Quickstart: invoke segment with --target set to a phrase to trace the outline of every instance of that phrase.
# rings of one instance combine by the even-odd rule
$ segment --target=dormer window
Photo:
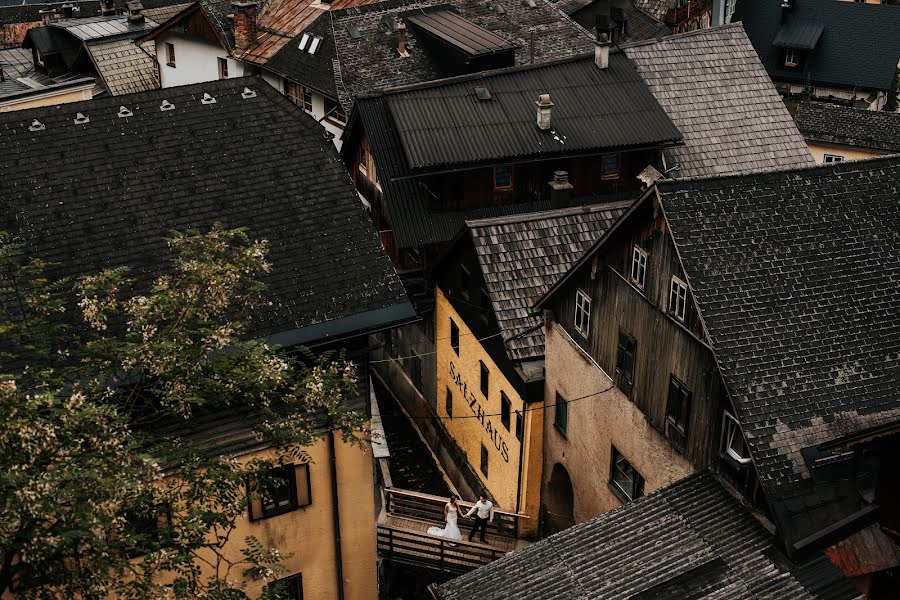
[[[494,190],[512,190],[512,171],[510,166],[496,166],[493,170],[493,186]]]
[[[671,288],[669,302],[669,312],[681,321],[685,321],[686,310],[687,284],[673,275],[671,283]]]
[[[798,52],[792,48],[788,48],[785,52],[785,61],[784,65],[788,68],[797,68],[799,60]]]
[[[726,410],[723,415],[721,438],[720,444],[722,456],[736,462],[740,465],[746,465],[752,463],[738,420]]]
[[[574,324],[575,328],[582,336],[587,337],[590,331],[591,305],[591,299],[586,293],[579,289],[577,290],[575,307]]]
[[[632,265],[631,270],[631,281],[638,287],[644,289],[646,272],[648,253],[637,245],[633,247]]]

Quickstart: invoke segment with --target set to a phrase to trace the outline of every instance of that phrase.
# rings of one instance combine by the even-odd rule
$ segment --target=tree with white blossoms
[[[254,539],[230,540],[237,521],[247,513],[248,494],[264,494],[272,468],[307,459],[302,447],[312,445],[324,429],[333,429],[347,442],[363,439],[364,415],[344,408],[357,383],[354,365],[338,354],[287,353],[247,337],[251,315],[267,307],[262,279],[269,270],[266,241],[253,241],[244,230],[229,230],[217,224],[207,232],[174,233],[167,241],[172,260],[165,272],[154,277],[118,268],[74,279],[52,277],[59,267],[27,256],[25,248],[0,235],[0,593],[27,598],[99,597],[110,595],[126,598],[246,598],[248,581],[275,580],[287,555]],[[175,438],[159,439],[151,433],[161,425],[211,411],[253,410],[258,437],[272,449],[247,462],[207,453]],[[224,547],[241,543],[243,557],[237,561]],[[284,593],[278,586],[267,586],[261,594],[270,599]]]

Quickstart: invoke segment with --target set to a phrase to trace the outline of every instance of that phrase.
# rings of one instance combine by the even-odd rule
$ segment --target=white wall
[[[317,92],[311,90],[312,111],[306,111],[323,126],[333,137],[333,141],[337,149],[340,150],[343,142],[343,128],[328,120],[323,118],[325,115],[325,97]],[[281,93],[285,93],[284,78],[268,71],[262,71],[262,78]]]
[[[239,77],[244,75],[244,65],[228,57],[226,50],[220,46],[196,37],[190,37],[175,31],[168,31],[156,38],[156,52],[159,66],[160,82],[162,88],[219,80],[218,58],[226,58],[228,62],[228,77]],[[174,44],[175,52],[175,68],[167,65],[166,43]]]

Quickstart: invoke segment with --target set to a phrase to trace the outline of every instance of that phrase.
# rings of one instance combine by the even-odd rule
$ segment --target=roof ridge
[[[723,30],[740,28],[743,29],[743,25],[740,21],[709,28],[695,30],[663,37],[624,43],[619,46],[622,50],[643,46],[658,44],[690,37],[704,35],[709,35],[713,33],[718,33]]]
[[[628,200],[622,200],[604,203],[576,206],[522,214],[466,220],[464,224],[471,229],[507,224],[519,223],[591,213],[611,211],[630,206],[636,198]]]

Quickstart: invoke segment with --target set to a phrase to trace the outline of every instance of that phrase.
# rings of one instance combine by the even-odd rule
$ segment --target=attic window
[[[356,25],[351,25],[348,27],[348,31],[350,35],[351,39],[358,39],[361,37],[361,33],[359,29]]]
[[[308,53],[312,55],[316,53],[320,46],[322,38],[317,36],[313,37],[309,47]]]
[[[310,36],[306,33],[304,33],[301,38],[298,48],[301,50],[305,50],[310,38]]]
[[[492,97],[488,89],[484,87],[475,87],[474,90],[476,96],[479,101],[484,101],[491,100]]]

